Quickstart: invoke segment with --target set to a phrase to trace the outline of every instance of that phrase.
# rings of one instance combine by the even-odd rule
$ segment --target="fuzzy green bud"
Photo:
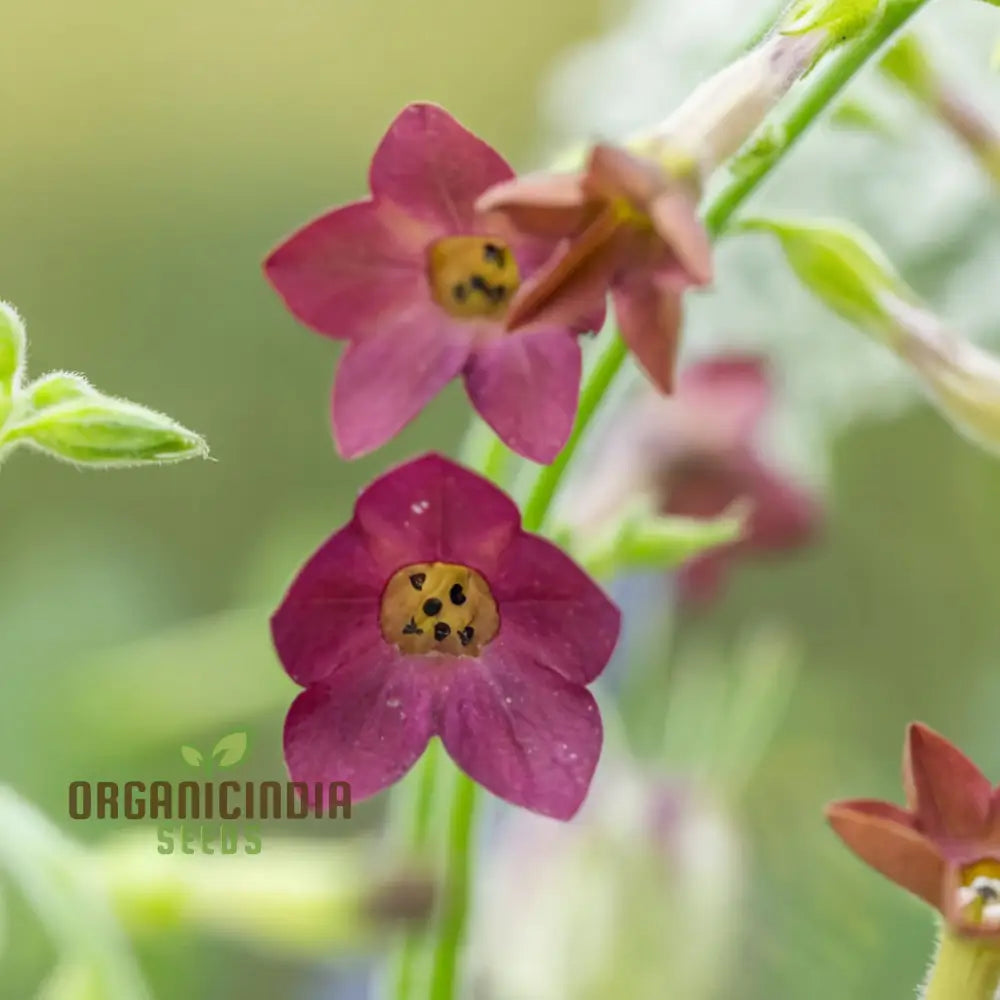
[[[28,413],[7,431],[8,442],[23,442],[58,458],[87,466],[114,467],[172,462],[207,455],[207,446],[203,439],[166,416],[136,404],[95,393],[74,395],[74,390],[82,388],[67,382],[50,384],[42,399],[68,391],[69,399]]]

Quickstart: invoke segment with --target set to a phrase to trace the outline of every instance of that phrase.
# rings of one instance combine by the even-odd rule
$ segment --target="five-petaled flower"
[[[514,501],[487,480],[432,453],[394,469],[369,485],[358,498],[352,521],[336,533],[306,563],[271,621],[275,647],[290,677],[305,688],[292,705],[285,726],[285,756],[292,778],[305,781],[349,780],[355,800],[372,795],[400,778],[420,756],[432,736],[438,735],[454,761],[475,780],[508,801],[554,817],[569,819],[583,802],[599,755],[603,731],[596,703],[585,687],[605,669],[621,628],[619,610],[575,563],[548,541],[523,531]]]
[[[774,469],[762,455],[757,433],[773,397],[763,358],[736,354],[711,357],[695,363],[681,371],[675,395],[665,398],[648,390],[632,403],[611,429],[604,447],[598,451],[587,479],[572,495],[572,508],[565,513],[569,522],[584,528],[604,522],[636,495],[652,496],[663,514],[701,518],[716,517],[743,499],[750,507],[742,539],[699,556],[684,565],[678,575],[681,599],[702,604],[718,595],[730,563],[741,556],[786,550],[805,544],[815,535],[820,515],[819,503],[785,474]]]
[[[879,800],[860,799],[837,802],[827,807],[827,816],[834,830],[854,853],[880,873],[939,910],[953,929],[967,936],[1000,938],[1000,789],[995,789],[979,769],[948,740],[917,722],[908,728],[903,767],[907,809]]]
[[[604,305],[563,322],[530,323],[513,334],[503,325],[510,302],[522,281],[549,258],[555,243],[518,233],[502,217],[477,211],[475,201],[486,189],[515,175],[500,155],[436,105],[411,104],[396,117],[374,153],[369,174],[371,197],[330,211],[290,236],[266,258],[265,273],[296,318],[323,334],[348,341],[337,371],[332,402],[333,431],[339,450],[348,459],[370,452],[394,436],[452,379],[461,374],[474,407],[512,449],[535,461],[551,462],[566,442],[576,414],[581,373],[580,331],[601,328]]]
[[[533,174],[505,182],[488,191],[478,202],[480,209],[501,211],[523,232],[537,236],[565,238],[547,264],[521,286],[507,315],[507,325],[516,330],[522,323],[553,323],[571,319],[603,302],[610,286],[620,333],[642,367],[663,393],[672,390],[681,319],[681,295],[688,286],[709,284],[713,273],[709,239],[696,213],[697,185],[692,176],[673,175],[651,158],[641,157],[614,146],[596,145],[590,153],[584,172],[576,174]]]

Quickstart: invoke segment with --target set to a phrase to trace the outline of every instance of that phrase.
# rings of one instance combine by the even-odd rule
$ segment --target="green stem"
[[[712,199],[705,212],[706,225],[713,238],[718,238],[743,202],[782,160],[790,148],[885,42],[929,0],[889,0],[883,19],[870,32],[852,42],[830,59],[828,66],[800,85],[798,96],[783,122],[783,141],[772,153],[748,166]],[[447,872],[433,944],[434,960],[429,993],[420,995],[420,1000],[453,1000],[458,979],[458,961],[469,903],[476,796],[476,786],[461,773],[456,776],[451,804],[446,863]],[[599,347],[600,353],[583,384],[576,422],[568,443],[552,465],[539,469],[523,509],[524,529],[537,532],[544,526],[564,474],[605,395],[625,362],[627,351],[619,335],[606,336]],[[473,431],[462,454],[468,463],[499,477],[507,455],[501,445],[480,431]],[[412,1000],[414,983],[398,979],[393,1000]],[[433,790],[433,779],[424,791],[429,799]]]
[[[471,879],[473,867],[474,836],[477,799],[477,785],[463,773],[455,771],[449,829],[446,850],[447,875],[439,914],[429,994],[429,1000],[454,1000],[459,973],[459,957],[465,937],[470,898]]]
[[[743,164],[743,169],[712,201],[705,213],[705,224],[714,238],[724,231],[735,212],[840,93],[846,85],[879,51],[929,0],[889,0],[881,20],[867,32],[842,48],[830,58],[826,67],[817,71],[799,86],[797,100],[790,102],[789,112],[780,122],[781,141],[768,156],[762,156],[750,164]]]
[[[409,854],[426,856],[429,852],[433,827],[433,810],[438,773],[441,769],[442,753],[437,740],[433,740],[414,769],[406,785],[393,795],[392,826],[401,830],[402,849]],[[406,933],[390,964],[387,995],[402,1000],[412,996],[425,968],[424,955],[425,933],[417,930]]]
[[[942,934],[937,954],[922,995],[922,1000],[993,1000],[1000,983],[1000,947],[992,942],[960,937],[945,929]]]

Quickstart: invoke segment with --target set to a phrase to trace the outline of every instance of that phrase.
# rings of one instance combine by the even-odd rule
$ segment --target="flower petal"
[[[490,188],[476,203],[480,212],[500,211],[519,230],[526,234],[551,238],[571,237],[591,222],[597,205],[584,192],[579,174],[535,173],[520,176]]]
[[[477,570],[489,579],[500,555],[520,529],[520,513],[513,501],[488,480],[439,455],[431,453],[395,468],[370,484],[359,497],[355,510],[356,521],[366,537],[369,548],[387,576],[408,563],[442,561],[467,565]]]
[[[627,274],[613,289],[613,299],[620,333],[639,364],[662,393],[672,392],[682,316],[681,293],[670,283],[662,281],[649,271],[643,269]]]
[[[547,262],[523,282],[510,304],[506,319],[507,329],[516,330],[530,323],[549,326],[568,324],[581,326],[584,317],[590,317],[603,309],[609,284],[620,266],[629,234],[618,222],[612,210],[608,209],[599,214],[583,232],[555,251]]]
[[[425,664],[406,660],[396,649],[384,643],[331,677],[326,684],[310,686],[295,699],[286,718],[284,733],[285,759],[293,781],[320,782],[349,781],[353,801],[359,801],[398,781],[422,754],[433,731],[433,700],[436,696],[434,686],[427,683]]]
[[[379,605],[384,579],[378,572],[363,535],[353,521],[328,539],[301,570],[271,620],[272,635],[279,658],[290,677],[302,686],[328,678],[335,671],[349,665],[381,639],[379,628]]]
[[[349,204],[324,215],[299,230],[271,252],[264,265],[265,274],[295,317],[319,332],[335,338],[355,340],[379,321],[406,306],[416,295],[426,297],[426,246],[434,232],[391,206],[367,200]]]
[[[460,373],[468,358],[471,343],[445,316],[435,314],[432,306],[416,303],[368,336],[348,346],[339,362],[332,399],[332,424],[338,449],[343,457],[350,459],[371,452],[395,436],[452,379]]]
[[[476,200],[490,187],[514,176],[512,169],[494,149],[465,128],[441,107],[427,103],[415,103],[405,107],[393,121],[374,154],[369,173],[371,191],[375,197],[389,199],[410,213],[433,222],[442,233],[474,233],[481,227],[475,207]]]
[[[678,595],[681,602],[689,605],[705,607],[720,597],[735,554],[731,546],[720,550],[714,551],[687,561],[677,572]]]
[[[679,188],[667,191],[657,196],[650,205],[650,216],[657,233],[671,251],[691,284],[698,286],[710,284],[713,279],[712,249],[710,239],[697,213],[695,200],[686,192]]]
[[[952,838],[974,838],[982,835],[989,818],[992,790],[990,783],[976,766],[960,750],[939,734],[919,723],[912,723],[908,729],[904,758],[904,785],[911,810],[915,813],[919,829],[932,836],[946,836]]]
[[[686,367],[678,377],[677,396],[685,406],[697,410],[715,425],[725,429],[725,437],[732,441],[747,441],[754,434],[772,402],[773,392],[765,361],[761,356],[733,354],[701,360]]]
[[[741,456],[739,477],[745,485],[743,496],[747,497],[752,505],[744,541],[746,545],[758,551],[781,551],[804,545],[815,536],[821,520],[821,508],[817,501],[789,478],[769,468],[752,454]]]
[[[621,622],[621,612],[597,584],[558,547],[537,535],[522,534],[504,552],[489,585],[501,608],[501,633],[509,645],[516,643],[528,656],[568,680],[580,684],[588,684],[600,674],[609,660],[619,637]]]
[[[913,829],[909,817],[887,803],[880,807],[869,800],[835,802],[826,809],[827,818],[835,832],[859,858],[889,879],[937,908],[941,908],[946,864],[931,841]]]
[[[575,337],[565,327],[527,330],[487,342],[473,352],[465,376],[465,386],[474,407],[508,447],[527,458],[543,463],[551,463],[565,445],[573,426],[579,397],[582,362],[581,352]]]
[[[448,753],[469,776],[506,801],[558,819],[570,819],[584,802],[598,760],[602,741],[602,727],[596,702],[585,688],[572,684],[527,658],[521,650],[510,646],[500,635],[477,660],[465,659],[451,680],[442,715],[441,736]]]

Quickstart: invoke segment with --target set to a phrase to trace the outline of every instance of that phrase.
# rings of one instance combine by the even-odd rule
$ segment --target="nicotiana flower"
[[[680,593],[685,600],[705,601],[717,596],[730,563],[743,555],[764,554],[802,546],[815,536],[822,510],[817,500],[764,458],[758,438],[759,427],[771,403],[772,391],[762,357],[732,354],[710,357],[683,370],[674,396],[666,398],[648,391],[628,405],[594,458],[588,480],[573,494],[572,507],[564,514],[571,524],[584,528],[605,522],[637,495],[652,496],[664,514],[702,518],[719,516],[739,500],[746,500],[750,508],[743,537],[731,545],[715,549],[686,563],[679,572]]]
[[[436,105],[412,104],[396,117],[376,150],[368,173],[372,197],[332,210],[299,230],[274,250],[265,263],[266,275],[298,319],[324,335],[349,341],[337,370],[332,403],[333,429],[338,448],[345,457],[356,457],[380,447],[410,421],[452,378],[461,375],[474,407],[512,449],[536,461],[550,462],[564,446],[576,414],[582,359],[575,335],[601,326],[603,311],[591,311],[589,319],[530,324],[511,336],[504,324],[510,301],[524,279],[549,257],[554,244],[518,234],[501,218],[476,210],[475,201],[490,186],[513,178],[513,171],[498,153]]]
[[[871,867],[939,910],[950,926],[961,935],[1000,938],[1000,789],[995,789],[979,769],[947,739],[917,722],[908,728],[903,768],[907,808],[876,800],[863,799],[835,802],[826,809],[830,824],[847,846]]]
[[[620,333],[642,367],[661,391],[671,392],[681,319],[681,295],[688,286],[708,284],[713,276],[709,239],[696,214],[698,193],[693,165],[672,175],[657,162],[608,144],[594,147],[581,174],[532,174],[497,185],[478,200],[481,210],[501,210],[520,231],[537,236],[563,238],[563,242],[544,267],[521,286],[507,315],[507,325],[516,330],[524,323],[562,323],[601,303],[610,286]]]
[[[394,469],[368,486],[358,498],[352,521],[333,535],[304,566],[271,621],[275,647],[288,674],[305,689],[292,704],[285,726],[285,759],[295,781],[350,781],[353,800],[370,796],[402,777],[437,734],[456,763],[475,780],[508,801],[560,819],[570,818],[584,800],[601,749],[602,727],[596,703],[586,688],[608,663],[620,630],[620,612],[582,570],[548,540],[523,532],[515,503],[487,480],[432,453]]]
[[[632,1000],[703,1000],[717,996],[737,945],[745,879],[739,838],[728,815],[710,788],[653,770],[607,747],[585,806],[570,825],[520,812],[508,818],[497,831],[481,867],[483,882],[470,942],[472,981],[485,997],[514,997],[535,1000],[597,1000],[615,996]]]

